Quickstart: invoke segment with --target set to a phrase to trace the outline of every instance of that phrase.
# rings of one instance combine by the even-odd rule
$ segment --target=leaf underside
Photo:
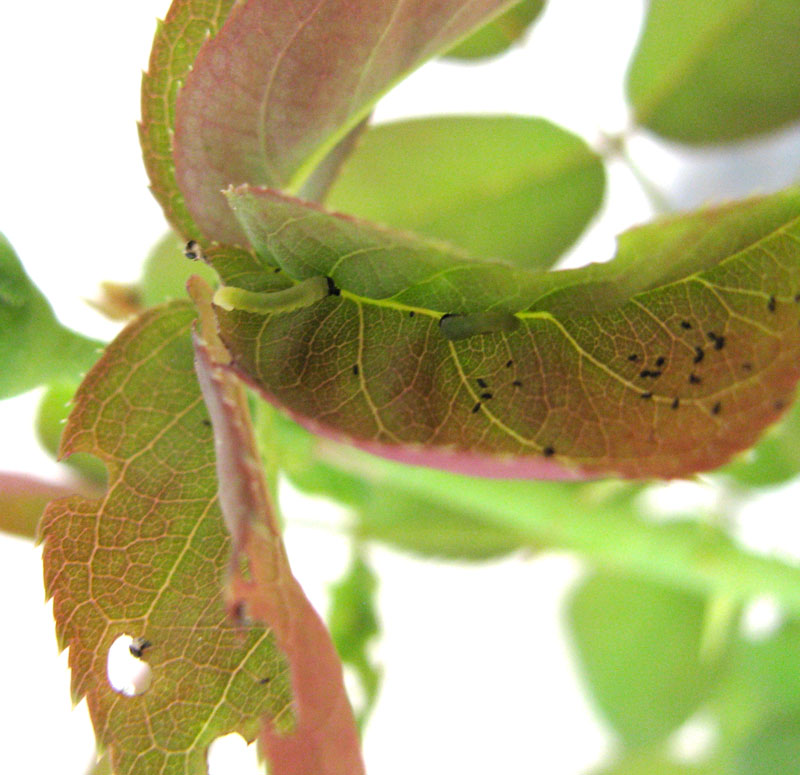
[[[177,97],[174,144],[176,179],[192,217],[206,237],[229,244],[242,245],[243,234],[219,192],[230,184],[252,183],[297,191],[323,159],[367,116],[377,99],[406,74],[467,36],[470,32],[513,4],[506,0],[441,0],[435,4],[422,0],[399,3],[394,0],[307,0],[291,3],[274,0],[251,0],[235,5],[219,33],[203,45]]]
[[[217,310],[222,334],[239,372],[311,430],[392,458],[472,473],[505,476],[579,476],[605,474],[672,477],[712,468],[755,441],[761,431],[788,407],[800,370],[800,193],[796,190],[657,222],[623,234],[615,261],[577,270],[540,274],[500,264],[472,261],[449,246],[328,212],[271,191],[242,187],[228,196],[261,260],[263,277],[278,267],[294,281],[317,275],[330,275],[340,292],[300,311],[266,316]],[[455,341],[445,338],[439,324],[444,315],[480,316],[487,309],[516,317],[517,330],[478,334]],[[225,282],[246,287],[254,274],[214,262]]]
[[[146,312],[114,341],[80,387],[62,444],[62,453],[85,452],[99,456],[108,466],[108,492],[100,501],[73,497],[50,504],[42,523],[46,591],[53,599],[59,644],[69,646],[74,698],[86,697],[99,743],[110,750],[115,773],[206,773],[206,749],[217,736],[237,731],[251,741],[266,718],[285,725],[291,722],[288,668],[268,631],[258,626],[236,628],[226,618],[221,588],[231,546],[218,508],[213,436],[194,372],[189,330],[195,315],[189,304],[176,303]],[[151,644],[144,657],[154,672],[151,688],[139,697],[117,694],[107,681],[107,651],[118,636],[144,637]]]

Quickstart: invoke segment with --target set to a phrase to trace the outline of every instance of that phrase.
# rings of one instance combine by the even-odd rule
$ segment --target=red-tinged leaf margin
[[[190,278],[189,291],[199,310],[200,323],[193,333],[196,372],[215,433],[220,500],[226,523],[234,539],[228,604],[234,617],[243,612],[270,626],[290,663],[297,727],[290,735],[281,735],[265,725],[260,739],[274,775],[357,775],[364,772],[356,723],[344,688],[342,666],[328,631],[291,572],[281,536],[275,505],[264,480],[242,384],[229,368],[230,356],[219,338],[211,304],[212,291],[199,277]],[[246,572],[241,568],[246,559]]]
[[[143,74],[141,93],[141,120],[138,128],[145,166],[151,183],[151,191],[163,209],[168,221],[184,238],[200,239],[201,235],[188,210],[175,178],[175,165],[173,159],[173,138],[176,96],[191,69],[197,53],[208,38],[217,33],[237,0],[173,0],[165,19],[158,24],[151,51],[148,72]]]
[[[196,315],[189,303],[177,302],[149,310],[128,326],[108,348],[80,386],[62,441],[62,453],[87,452],[100,458],[108,465],[108,491],[98,501],[75,496],[49,504],[41,524],[46,593],[53,601],[59,646],[68,647],[74,700],[85,696],[100,747],[108,749],[117,775],[200,775],[206,773],[206,750],[216,737],[235,731],[252,741],[268,717],[285,729],[292,721],[288,666],[268,630],[258,625],[242,627],[229,622],[221,587],[231,547],[217,504],[213,436],[194,371],[190,329]],[[107,678],[107,652],[118,636],[144,637],[151,644],[143,658],[152,667],[152,686],[141,696],[129,697],[114,692]]]
[[[623,234],[616,261],[565,272],[534,274],[487,262],[469,262],[443,245],[330,212],[273,191],[243,187],[228,194],[256,249],[297,279],[330,274],[336,293],[305,309],[266,317],[235,310],[218,314],[222,336],[238,370],[312,432],[341,440],[393,459],[486,476],[514,476],[603,475],[677,477],[714,467],[751,444],[790,404],[800,371],[798,317],[800,308],[800,190],[796,189],[658,221]],[[444,314],[503,308],[520,318],[517,330],[446,341],[438,325]]]
[[[406,74],[512,6],[514,0],[404,0],[307,0],[290,3],[279,0],[246,0],[233,8],[221,31],[201,48],[178,96],[175,118],[174,154],[176,178],[193,219],[207,238],[232,245],[244,245],[242,232],[219,192],[231,184],[250,183],[297,191],[331,151],[366,117],[379,97]]]

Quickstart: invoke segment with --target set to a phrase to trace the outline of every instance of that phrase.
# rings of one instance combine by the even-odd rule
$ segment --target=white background
[[[574,558],[551,554],[535,559],[520,556],[475,566],[422,562],[377,547],[371,555],[381,579],[379,600],[384,633],[375,653],[386,669],[380,701],[366,734],[365,754],[370,775],[417,773],[578,775],[597,763],[612,743],[582,695],[559,617],[560,598],[581,571]],[[166,228],[161,212],[148,191],[136,133],[141,69],[145,69],[156,18],[165,14],[168,0],[4,3],[0,33],[0,228],[14,245],[33,280],[51,301],[63,322],[89,334],[109,338],[117,331],[81,300],[95,296],[100,280],[135,281],[144,255]],[[601,131],[620,132],[628,121],[621,83],[641,20],[641,1],[553,0],[526,46],[487,66],[431,63],[402,84],[377,109],[378,120],[435,113],[490,112],[545,116],[597,143]],[[43,603],[40,551],[26,541],[0,536],[0,689],[0,772],[81,774],[93,755],[93,737],[84,702],[71,710],[66,654],[57,654],[50,606]],[[749,194],[758,179],[785,186],[800,170],[797,132],[739,149],[747,168],[734,174],[727,154],[677,156],[643,138],[631,146],[643,167],[681,204],[694,205],[714,195],[721,183],[730,194]],[[347,564],[347,541],[338,534],[301,525],[336,515],[325,503],[293,496],[286,500],[287,542],[295,571],[315,604],[324,611],[327,587]],[[627,168],[612,164],[605,213],[570,257],[572,263],[611,257],[614,233],[651,215],[648,203]],[[56,471],[32,440],[30,419],[38,393],[0,403],[0,470]],[[779,493],[742,516],[743,533],[754,546],[793,553],[798,545],[790,493]],[[242,775],[252,766],[238,761],[214,771]]]

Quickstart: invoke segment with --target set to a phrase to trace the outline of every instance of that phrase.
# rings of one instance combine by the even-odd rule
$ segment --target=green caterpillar
[[[214,293],[213,303],[227,311],[236,310],[261,314],[286,313],[309,306],[330,295],[339,295],[339,290],[330,278],[319,276],[304,280],[287,289],[269,292],[255,292],[231,286],[222,286]]]
[[[500,311],[488,311],[479,313],[465,314],[446,314],[440,319],[439,324],[440,332],[449,340],[459,340],[481,334],[504,332],[513,332],[519,325],[519,319],[511,313]]]

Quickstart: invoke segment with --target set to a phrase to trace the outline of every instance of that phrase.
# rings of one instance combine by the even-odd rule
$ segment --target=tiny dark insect
[[[721,402],[716,402],[713,406],[711,410],[712,414],[716,415],[720,413],[722,407]]]
[[[481,406],[481,402],[477,402],[473,407],[471,411],[472,411],[473,414],[478,412],[480,410]]]
[[[707,335],[709,339],[713,342],[715,350],[721,350],[725,345],[725,337],[721,335],[717,335],[715,332],[711,331]]]
[[[636,362],[640,359],[638,355],[634,353],[635,354],[630,354],[628,357],[628,361],[632,362]]]
[[[201,254],[198,243],[194,240],[189,240],[186,244],[184,248],[184,255],[187,259],[194,260],[198,260],[201,256]]]
[[[640,398],[645,399],[651,399],[653,394],[650,392],[640,393]]]
[[[774,295],[770,296],[768,302],[767,307],[770,312],[775,312],[776,310],[777,303],[776,302],[776,298]]]
[[[486,391],[487,392],[482,392],[479,397],[485,400],[488,400],[493,398],[493,393]]]
[[[513,360],[508,360],[505,365],[506,368],[510,368],[513,364]]]
[[[688,380],[690,384],[700,384],[702,380],[696,374],[692,373],[691,373]]]
[[[705,354],[704,349],[700,346],[695,346],[695,355],[693,359],[693,363],[696,364],[700,363],[703,359]]]
[[[488,387],[488,385],[486,381],[482,378],[477,378],[476,381],[479,387],[484,388]]]
[[[683,320],[680,324],[681,328],[685,329],[683,330],[688,330],[692,329],[692,325],[689,321]]]
[[[354,375],[358,376],[359,374],[359,368],[358,364],[354,364],[352,367],[352,371]]]
[[[664,366],[666,362],[666,358],[663,356],[659,356],[656,361],[655,363],[656,367],[660,367]]]
[[[412,311],[409,311],[409,318],[411,318],[415,317],[415,313],[412,309]]]
[[[555,454],[555,450],[552,446],[548,446],[543,449],[543,455],[546,457],[551,457]]]
[[[282,270],[281,269],[280,267],[276,267],[273,269],[273,273],[278,273]]]
[[[328,290],[328,294],[332,296],[339,296],[341,293],[341,291],[335,283],[331,277],[326,277],[327,284]]]
[[[680,402],[679,398],[675,397],[671,405],[672,410],[676,410],[680,407]]]
[[[511,384],[515,387],[521,387],[523,383],[519,380],[514,380]]]
[[[149,641],[141,637],[138,637],[133,639],[129,647],[129,651],[131,655],[138,659],[141,659],[143,652],[152,645]]]
[[[640,372],[640,378],[657,378],[661,376],[662,372],[659,370],[653,370],[645,369]]]
[[[266,685],[270,683],[271,679],[272,678],[268,676],[259,680],[258,683],[261,685]]]
[[[210,419],[206,418],[205,418],[201,421],[204,426],[209,427],[211,426],[211,422]]]

